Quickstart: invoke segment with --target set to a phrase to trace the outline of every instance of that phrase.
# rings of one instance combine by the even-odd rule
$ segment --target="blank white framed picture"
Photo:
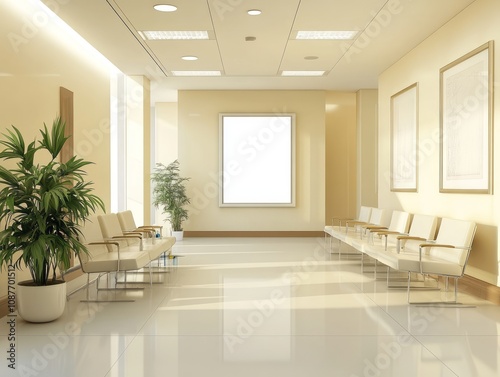
[[[295,207],[295,114],[248,114],[220,113],[219,118],[219,165],[221,178],[219,186],[219,207]]]

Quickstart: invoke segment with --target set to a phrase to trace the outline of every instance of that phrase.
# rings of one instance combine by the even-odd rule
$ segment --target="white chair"
[[[407,234],[410,222],[410,213],[396,210],[392,212],[391,221],[387,227],[380,225],[367,225],[363,228],[368,232],[368,236],[364,238],[355,238],[350,241],[351,245],[362,253],[361,265],[362,267],[362,272],[364,272],[364,260],[363,256],[367,252],[364,250],[371,246],[381,246],[383,245],[386,250],[388,241],[388,235],[400,235]],[[376,273],[376,258],[375,261],[375,268],[374,272]]]
[[[118,241],[105,241],[102,235],[100,226],[96,217],[91,217],[81,229],[81,242],[87,247],[88,253],[79,253],[78,256],[82,271],[87,274],[87,299],[81,302],[132,302],[135,300],[123,299],[105,300],[97,298],[94,300],[90,300],[90,274],[97,274],[96,285],[97,296],[100,290],[139,290],[144,288],[117,288],[115,283],[118,283],[118,274],[122,272],[139,270],[149,264],[149,256],[146,252],[140,251],[138,246],[130,248],[127,246],[123,247]],[[99,283],[101,276],[114,272],[115,284],[115,288],[99,288]]]
[[[380,242],[365,245],[363,252],[369,256],[393,268],[397,269],[397,255],[403,250],[408,253],[414,253],[418,252],[418,246],[423,242],[430,240],[434,240],[437,226],[437,217],[428,215],[414,214],[412,218],[408,232],[395,232],[383,230],[375,232],[375,239],[380,238]]]
[[[446,282],[446,290],[448,287],[448,278],[454,278],[454,301],[443,301],[442,304],[457,304],[458,279],[464,275],[466,266],[469,258],[477,226],[474,222],[443,218],[441,222],[435,242],[421,244],[419,247],[418,264],[411,260],[403,266],[405,271],[408,271],[408,284],[407,299],[410,304],[435,304],[435,302],[411,302],[410,298],[411,272],[417,272],[421,274],[439,276],[444,277]]]
[[[443,218],[440,225],[435,241],[423,241],[421,237],[409,235],[396,237],[398,244],[375,254],[376,259],[380,262],[395,270],[407,273],[407,300],[411,304],[410,293],[412,286],[412,274],[418,274],[444,277],[447,283],[449,277],[455,278],[455,285],[454,300],[441,302],[447,304],[452,303],[457,304],[457,293],[458,279],[463,276],[470,252],[476,226],[474,222]],[[426,301],[418,304],[428,304]],[[404,245],[400,244],[404,241]]]
[[[175,242],[175,237],[162,237],[162,232],[163,226],[159,225],[153,225],[137,226],[131,210],[127,210],[116,213],[123,234],[136,234],[137,232],[145,234],[152,239],[154,244],[163,244],[163,256],[173,261],[174,265],[177,264],[177,258],[181,256],[172,254],[172,247]],[[112,220],[116,224],[116,221]]]
[[[325,226],[324,230],[325,234],[325,246],[327,234],[329,237],[329,246],[330,254],[332,251],[332,240],[333,238],[337,239],[339,243],[338,253],[340,258],[341,252],[341,246],[347,235],[354,232],[357,232],[359,228],[358,227],[359,224],[365,224],[369,222],[372,211],[372,207],[362,206],[361,205],[359,214],[357,219],[337,218],[332,218],[332,226]]]
[[[145,233],[151,236],[156,237],[158,233],[161,237],[163,226],[159,225],[149,225],[137,226],[134,219],[132,211],[128,210],[117,212],[117,216],[121,227],[124,233],[131,232],[140,232]]]

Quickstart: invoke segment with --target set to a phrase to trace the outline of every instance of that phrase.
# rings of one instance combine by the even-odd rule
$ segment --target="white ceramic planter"
[[[62,281],[58,281],[54,284],[43,286],[38,286],[30,285],[31,281],[18,282],[16,296],[18,313],[20,317],[29,322],[34,322],[38,323],[54,321],[62,315],[64,311],[66,302],[66,282]]]
[[[176,239],[176,241],[182,241],[183,239],[183,231],[172,231],[172,237],[173,235]]]

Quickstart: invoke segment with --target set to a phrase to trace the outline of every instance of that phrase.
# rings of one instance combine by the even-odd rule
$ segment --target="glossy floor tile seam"
[[[85,290],[71,297],[63,318],[50,324],[32,325],[19,321],[19,347],[18,362],[36,369],[36,377],[89,377],[129,377],[152,376],[193,377],[203,375],[208,377],[253,376],[302,377],[306,375],[350,377],[415,377],[426,376],[455,377],[498,376],[500,371],[500,311],[498,307],[466,295],[459,296],[478,305],[475,309],[444,309],[412,307],[407,304],[405,292],[388,290],[383,281],[373,281],[373,274],[362,273],[359,259],[331,256],[319,239],[188,239],[175,245],[174,252],[184,255],[164,278],[163,284],[145,286],[144,292],[100,293],[101,297],[128,297],[136,299],[134,303],[87,304],[79,302]],[[0,352],[7,346],[5,336],[0,336]],[[0,334],[7,334],[6,323],[0,323]],[[5,360],[0,360],[0,376],[6,369]],[[32,360],[40,355],[47,356],[36,363]],[[59,344],[56,357],[49,353]],[[75,329],[75,335],[66,330],[70,327]],[[423,298],[429,297],[428,293],[418,293]]]

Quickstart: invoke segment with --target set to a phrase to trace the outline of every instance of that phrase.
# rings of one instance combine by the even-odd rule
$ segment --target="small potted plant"
[[[158,163],[151,177],[154,185],[153,192],[153,205],[158,208],[161,208],[164,214],[168,215],[167,219],[170,223],[172,228],[172,234],[178,242],[183,239],[183,233],[182,222],[188,219],[188,211],[184,207],[191,202],[186,194],[186,190],[184,182],[190,179],[181,177],[179,173],[179,161],[175,160],[167,166]]]
[[[33,280],[18,283],[16,290],[18,313],[23,319],[32,322],[47,322],[57,319],[64,311],[66,296],[66,283],[60,279],[58,272],[68,270],[72,255],[88,251],[79,240],[80,230],[79,225],[83,222],[98,208],[105,209],[102,200],[92,193],[92,183],[84,180],[85,172],[83,168],[92,163],[75,157],[64,163],[55,160],[68,138],[64,133],[65,123],[56,117],[49,132],[46,125],[40,130],[41,140],[26,144],[21,132],[14,126],[8,130],[0,144],[4,148],[0,152],[0,160],[16,160],[16,166],[9,171],[4,165],[0,166],[0,222],[2,226],[0,233],[0,267],[13,266],[18,269],[28,268]],[[45,165],[36,160],[40,151],[42,160],[48,161]]]

